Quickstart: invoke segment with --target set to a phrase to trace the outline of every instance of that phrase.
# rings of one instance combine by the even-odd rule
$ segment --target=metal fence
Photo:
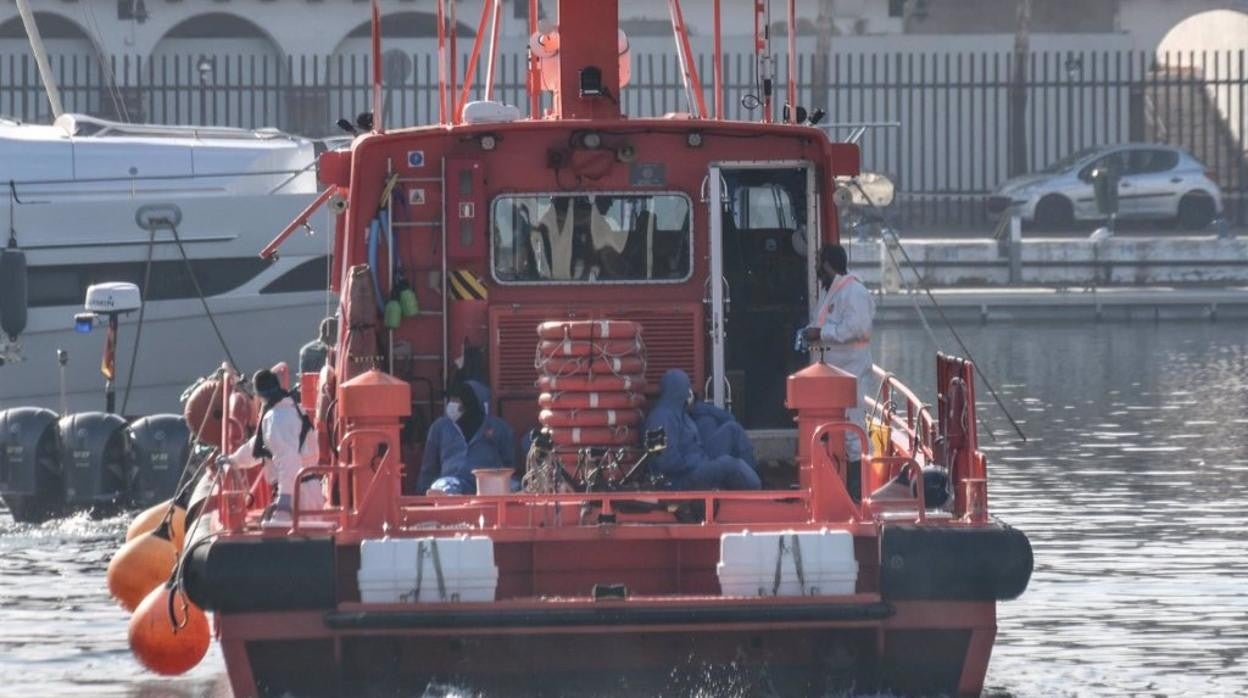
[[[800,55],[796,71],[800,104],[811,105],[816,97],[812,75],[828,75],[826,123],[899,122],[900,126],[869,131],[862,141],[863,167],[894,176],[902,193],[895,213],[903,225],[930,228],[981,228],[988,224],[982,201],[1011,171],[1008,136],[1013,55],[1008,52],[883,52],[833,53],[818,72],[812,55]],[[1186,148],[1207,165],[1223,189],[1231,222],[1248,225],[1248,110],[1248,51],[1167,54],[1127,51],[1033,52],[1027,67],[1028,166],[1035,170],[1083,147],[1131,141],[1166,143]],[[314,137],[334,134],[333,122],[369,108],[371,68],[367,55],[338,55],[279,59],[263,55],[201,55],[113,56],[106,72],[91,55],[55,55],[53,65],[67,110],[138,122],[274,127]],[[434,54],[390,51],[385,56],[385,120],[390,125],[429,123],[437,118],[437,68]],[[623,92],[624,112],[637,117],[687,110],[677,64],[670,54],[647,53],[633,56],[632,83]],[[32,122],[48,121],[48,106],[32,59],[22,54],[0,56],[0,114]],[[726,117],[759,118],[742,104],[758,93],[752,54],[725,55]],[[524,94],[525,56],[505,53],[499,57],[496,98],[528,110]],[[782,57],[777,67],[779,102],[786,93],[787,63]],[[699,57],[700,72],[709,93],[710,60]],[[848,136],[848,130],[833,128],[834,135]]]

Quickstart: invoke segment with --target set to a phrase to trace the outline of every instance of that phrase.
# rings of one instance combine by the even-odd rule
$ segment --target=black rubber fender
[[[989,525],[948,527],[893,524],[884,526],[881,536],[881,593],[884,600],[928,600],[973,601],[1006,600],[1017,598],[1026,588],[1034,567],[1034,558],[1030,543],[1024,533],[1003,523],[995,522]]]
[[[329,539],[221,539],[193,542],[182,560],[182,574],[187,596],[204,610],[229,613],[329,609],[336,606],[335,553],[333,541]]]

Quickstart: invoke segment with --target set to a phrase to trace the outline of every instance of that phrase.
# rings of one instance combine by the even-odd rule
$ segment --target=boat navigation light
[[[479,145],[483,151],[493,151],[497,145],[497,138],[491,134],[484,134],[479,139]]]
[[[592,131],[584,131],[578,139],[581,146],[586,149],[598,149],[602,144],[602,137],[598,132]]]

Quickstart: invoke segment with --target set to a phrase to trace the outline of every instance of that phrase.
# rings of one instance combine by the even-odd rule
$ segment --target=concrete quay
[[[916,306],[936,321],[935,310],[923,289],[929,289],[950,320],[966,321],[1053,320],[1210,320],[1248,318],[1248,240],[1207,236],[1176,237],[1111,237],[1101,240],[1061,238],[1013,239],[907,239],[848,243],[852,271],[877,293],[877,319],[882,322],[909,322],[917,319]]]

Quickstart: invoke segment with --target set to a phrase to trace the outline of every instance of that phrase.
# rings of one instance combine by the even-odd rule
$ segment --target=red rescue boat
[[[303,401],[327,447],[301,478],[323,477],[330,495],[322,509],[299,500],[289,526],[261,525],[264,478],[207,477],[174,584],[211,614],[236,696],[422,690],[431,680],[514,695],[586,685],[591,692],[645,694],[722,670],[738,687],[755,681],[787,696],[837,689],[976,695],[981,691],[996,631],[997,602],[1023,593],[1033,566],[1027,538],[988,514],[986,460],[977,447],[973,366],[962,359],[938,355],[934,410],[882,370],[867,431],[844,416],[864,389],[852,376],[792,349],[792,336],[810,315],[818,247],[839,239],[833,181],[859,175],[859,149],[804,121],[791,90],[783,123],[774,123],[770,75],[760,80],[761,122],[727,121],[706,107],[677,0],[670,2],[690,111],[650,120],[623,115],[628,43],[617,30],[617,0],[559,0],[556,29],[538,32],[532,7],[531,111],[541,113],[540,91],[553,93],[546,113],[527,119],[494,102],[465,103],[470,86],[441,85],[445,124],[386,132],[381,123],[346,150],[323,154],[319,175],[342,201],[332,262],[333,289],[343,297],[339,338],[329,368],[302,377]],[[684,369],[696,389],[757,433],[788,435],[793,451],[766,470],[762,491],[674,491],[657,484],[646,464],[665,447],[663,434],[646,433],[636,409],[649,410],[664,371]],[[424,435],[449,385],[467,377],[491,386],[490,411],[521,433],[543,425],[522,461],[521,492],[434,497],[406,490],[420,466]],[[221,372],[221,448],[239,445],[257,426],[236,376]],[[942,505],[925,486],[888,498],[876,494],[905,472],[916,483],[940,469],[952,496]],[[852,479],[840,454],[849,431],[874,447]],[[417,294],[419,311],[402,317],[378,307],[405,283]],[[477,33],[473,65],[487,32],[488,10]],[[714,105],[724,93],[715,69]]]

